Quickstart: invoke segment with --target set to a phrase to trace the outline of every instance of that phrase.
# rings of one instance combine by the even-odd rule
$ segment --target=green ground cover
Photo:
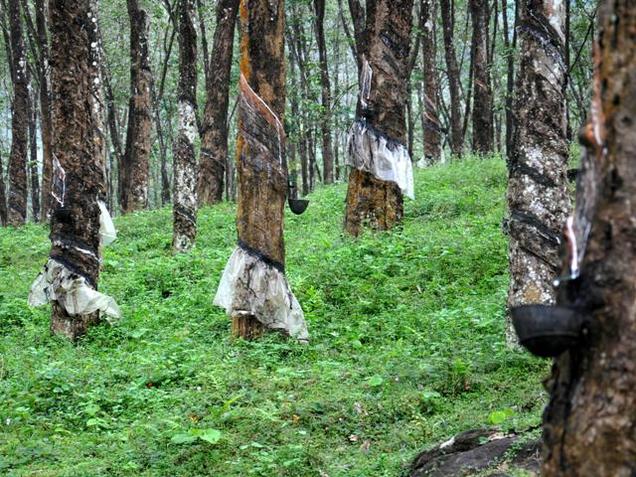
[[[197,247],[190,255],[171,255],[171,212],[167,209],[116,218],[119,240],[106,250],[100,289],[117,299],[125,316],[117,325],[96,327],[77,346],[48,334],[49,308],[33,310],[25,304],[29,286],[46,260],[49,247],[46,227],[30,225],[18,230],[0,229],[0,476],[330,476],[401,476],[416,452],[463,430],[493,424],[520,430],[538,424],[545,397],[539,381],[547,374],[547,363],[506,349],[502,334],[507,281],[506,240],[501,228],[505,202],[506,171],[502,160],[468,160],[416,172],[416,201],[406,201],[404,227],[390,233],[369,233],[355,241],[341,233],[346,185],[323,187],[310,196],[311,204],[305,216],[286,216],[287,269],[290,282],[306,314],[312,340],[306,347],[272,334],[257,342],[231,341],[228,319],[210,303],[222,270],[235,242],[234,205],[226,204],[200,211]]]

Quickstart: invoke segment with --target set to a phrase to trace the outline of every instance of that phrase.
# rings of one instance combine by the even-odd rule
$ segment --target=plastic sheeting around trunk
[[[360,120],[356,120],[350,130],[348,142],[348,152],[347,165],[371,173],[377,178],[385,181],[394,182],[399,186],[403,194],[414,200],[414,185],[412,163],[407,149],[401,144],[392,140]]]
[[[120,318],[121,313],[114,299],[93,289],[87,282],[85,278],[73,272],[57,261],[49,259],[43,270],[31,286],[28,302],[32,306],[40,306],[55,301],[71,316],[86,315],[99,311],[99,312],[113,318]]]
[[[110,244],[115,241],[117,236],[115,227],[111,217],[107,209],[106,205],[103,201],[99,200],[98,205],[100,209],[100,228],[99,232],[100,238],[100,242],[102,246],[106,246]]]
[[[236,312],[247,312],[252,315],[268,328],[281,330],[300,341],[307,341],[309,337],[303,312],[297,300],[291,291],[285,275],[272,266],[241,248],[237,247],[230,257],[224,271],[214,299],[214,304],[225,309],[229,316]]]

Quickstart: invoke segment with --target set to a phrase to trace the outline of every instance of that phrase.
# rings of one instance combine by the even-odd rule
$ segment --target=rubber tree
[[[511,151],[507,159],[509,175],[507,198],[509,210],[508,218],[510,283],[507,302],[509,307],[530,304],[552,304],[555,300],[553,281],[560,271],[559,249],[561,232],[570,209],[570,201],[567,189],[568,144],[566,139],[565,104],[564,90],[566,74],[564,59],[564,3],[559,0],[524,0],[519,2],[519,41],[520,61],[516,79],[514,105],[515,125]],[[508,319],[507,338],[509,343],[514,344],[516,338]]]
[[[214,301],[216,305],[223,307],[231,318],[233,335],[247,339],[259,337],[267,329],[277,330],[300,340],[308,340],[308,335],[302,310],[291,291],[285,276],[285,253],[283,233],[283,212],[287,189],[287,171],[285,155],[285,132],[283,126],[286,95],[285,84],[285,59],[284,54],[285,12],[283,0],[241,0],[240,7],[241,30],[241,49],[239,93],[239,129],[237,143],[238,201],[237,216],[238,245],[231,256],[223,273]]]
[[[152,139],[152,104],[151,100],[152,74],[150,66],[148,37],[149,23],[148,13],[140,7],[138,0],[127,0],[127,6],[130,25],[130,95],[128,111],[128,125],[126,135],[125,149],[119,171],[119,186],[122,213],[148,208],[149,167]]]
[[[559,286],[559,304],[578,309],[588,324],[588,333],[580,346],[564,353],[556,360],[551,381],[549,404],[544,415],[545,460],[542,471],[545,476],[577,476],[592,475],[601,477],[636,476],[636,286],[635,214],[636,192],[636,82],[636,8],[633,0],[600,1],[598,13],[598,34],[594,47],[593,95],[589,120],[580,137],[586,149],[577,186],[576,207],[568,243],[572,249],[569,254],[580,270],[578,275]]]
[[[178,133],[173,144],[173,251],[178,252],[185,252],[193,248],[196,235],[197,205],[196,189],[197,183],[197,167],[194,142],[198,133],[196,117],[197,47],[197,38],[194,22],[194,0],[179,0],[178,13],[179,71],[178,96],[178,106],[179,124]]]
[[[201,135],[201,145],[199,165],[198,190],[198,204],[203,205],[209,205],[220,202],[223,196],[228,149],[228,130],[227,123],[230,77],[233,52],[235,26],[239,4],[239,0],[220,0],[216,8],[216,28],[214,36],[212,53],[209,62],[209,73],[206,79],[206,100]]]
[[[356,48],[360,63],[359,94],[355,121],[351,129],[348,150],[348,163],[352,168],[350,175],[346,202],[345,231],[356,237],[366,225],[379,230],[388,230],[401,221],[403,213],[403,194],[413,195],[413,182],[411,161],[406,148],[407,134],[405,123],[409,58],[412,21],[413,0],[403,0],[391,2],[384,0],[368,0],[366,6],[366,25],[363,38]]]
[[[438,113],[439,102],[438,93],[438,84],[436,68],[436,56],[437,58],[435,31],[436,8],[437,2],[433,0],[420,0],[420,27],[422,31],[422,58],[423,86],[423,99],[422,120],[424,157],[426,165],[438,162],[441,156],[441,148],[442,134]]]
[[[464,138],[463,134],[462,119],[460,103],[460,93],[461,89],[460,76],[460,70],[456,54],[454,40],[454,2],[447,0],[439,0],[442,24],[444,45],[444,50],[450,97],[450,147],[453,154],[458,156],[462,154],[463,150],[463,142]]]
[[[326,43],[324,29],[325,5],[325,0],[314,0],[313,4],[315,15],[315,30],[319,56],[322,108],[321,127],[323,170],[323,177],[325,185],[333,183],[334,177],[333,151],[331,133],[331,85],[328,67]]]
[[[473,99],[472,128],[472,151],[479,154],[491,154],[494,148],[493,142],[494,138],[493,119],[493,100],[488,35],[490,19],[489,10],[489,2],[485,0],[470,0],[469,4],[472,23],[472,34],[473,76]]]
[[[114,239],[114,229],[103,201],[105,197],[104,176],[104,142],[101,118],[103,111],[98,92],[100,83],[100,54],[97,38],[97,13],[94,0],[52,0],[50,4],[52,110],[52,124],[54,132],[52,144],[53,163],[51,192],[54,208],[51,218],[51,249],[48,262],[32,286],[29,301],[32,305],[40,305],[50,301],[52,305],[51,328],[53,332],[75,339],[85,333],[90,325],[99,321],[102,313],[118,317],[119,311],[113,300],[97,291],[100,268],[101,247]]]
[[[16,0],[10,0],[8,8],[11,54],[11,64],[10,68],[13,86],[11,133],[12,140],[8,166],[8,180],[9,184],[8,203],[8,225],[19,226],[26,222],[27,214],[27,164],[28,142],[28,125],[30,112],[29,79],[25,42],[22,24],[20,2]]]

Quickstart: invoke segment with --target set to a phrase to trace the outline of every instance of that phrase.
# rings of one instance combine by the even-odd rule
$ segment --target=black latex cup
[[[511,314],[514,327],[521,344],[534,355],[542,357],[556,357],[579,342],[582,325],[581,316],[571,308],[560,306],[536,305],[526,305],[512,308]]]
[[[288,204],[292,212],[297,215],[304,213],[308,206],[309,201],[305,199],[298,199],[288,198]]]

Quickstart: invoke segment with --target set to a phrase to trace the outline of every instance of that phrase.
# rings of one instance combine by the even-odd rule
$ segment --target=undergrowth
[[[367,233],[356,241],[341,234],[346,185],[323,187],[310,196],[311,204],[304,216],[286,215],[287,273],[310,326],[311,342],[307,347],[273,334],[253,343],[230,339],[228,318],[211,303],[220,274],[235,244],[234,205],[226,204],[200,210],[196,250],[187,255],[171,255],[171,211],[166,209],[116,218],[120,238],[105,251],[100,289],[118,300],[124,316],[119,324],[98,326],[76,345],[49,335],[49,308],[31,309],[25,304],[29,286],[46,260],[49,247],[46,227],[33,225],[0,231],[0,476],[330,476],[401,476],[416,453],[463,430],[488,425],[523,429],[537,424],[545,398],[539,382],[546,373],[546,363],[505,348],[503,329],[507,276],[506,241],[501,228],[505,199],[505,165],[499,160],[469,160],[416,172],[416,201],[406,201],[404,225],[389,233]]]

